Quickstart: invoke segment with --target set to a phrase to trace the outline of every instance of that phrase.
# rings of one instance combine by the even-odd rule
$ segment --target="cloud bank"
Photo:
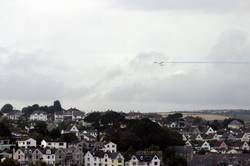
[[[138,0],[130,1],[120,0],[94,1],[80,0],[71,1],[67,0],[39,0],[35,2],[30,0],[16,1],[2,0],[0,5],[0,105],[12,103],[19,108],[28,104],[49,104],[54,100],[59,99],[65,107],[78,107],[84,110],[103,110],[112,108],[118,110],[160,111],[215,108],[249,108],[250,87],[249,64],[167,64],[160,66],[153,62],[158,61],[250,61],[250,49],[249,36],[250,30],[249,15],[249,2],[245,0],[223,0],[219,1],[211,0]]]

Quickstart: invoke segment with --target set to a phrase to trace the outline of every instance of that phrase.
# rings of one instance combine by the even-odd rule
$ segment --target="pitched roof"
[[[207,135],[206,134],[205,139],[213,139],[216,134],[217,133],[212,133]]]
[[[113,152],[113,153],[108,152],[109,157],[114,160],[114,159],[118,158],[116,157],[121,153],[117,152]]]
[[[243,146],[245,142],[239,141],[235,142],[232,144],[232,147],[242,147]]]
[[[100,150],[96,151],[89,152],[95,157],[103,158],[105,154],[106,153]]]
[[[137,159],[141,162],[148,162],[152,161],[152,160],[154,156],[155,155],[135,155]]]
[[[217,141],[214,145],[214,147],[217,147],[222,146],[220,145],[224,142],[225,143],[222,139],[221,141]]]

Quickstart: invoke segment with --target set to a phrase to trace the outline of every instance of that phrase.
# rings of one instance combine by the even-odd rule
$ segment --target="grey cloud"
[[[213,61],[223,61],[228,62],[226,61],[237,62],[250,62],[250,49],[249,34],[244,31],[238,30],[232,30],[223,33],[214,47],[213,47],[211,52],[208,58]],[[249,63],[245,63],[247,64],[235,65],[222,65],[213,65],[213,70],[218,72],[216,73],[222,73],[220,74],[224,76],[221,78],[226,78],[231,79],[232,82],[242,82],[246,79],[250,79],[249,74],[250,76],[250,67]]]
[[[62,95],[64,88],[63,90],[64,85],[62,80],[54,73],[48,73],[53,67],[50,62],[50,59],[39,51],[35,51],[30,53],[21,52],[12,48],[8,48],[4,47],[6,49],[1,49],[0,54],[1,57],[4,57],[5,61],[1,62],[0,75],[1,79],[0,80],[0,100],[8,100],[31,101],[38,101],[54,99],[58,98]]]
[[[244,31],[238,30],[230,30],[232,31],[224,32],[218,40],[218,43],[214,46],[212,50],[209,58],[213,59],[211,60],[228,61],[250,61],[250,55],[249,57],[250,49],[250,44],[248,40],[248,33]]]
[[[128,75],[125,73],[119,78],[125,80],[121,83],[117,85],[103,96],[103,99],[107,98],[108,100],[122,103],[142,103],[140,104],[151,103],[156,104],[161,108],[167,108],[170,103],[185,109],[185,105],[200,106],[206,106],[213,105],[213,107],[219,106],[236,107],[250,107],[248,100],[250,97],[250,76],[250,65],[234,65],[230,64],[222,65],[218,64],[214,65],[192,65],[188,67],[184,65],[171,65],[166,67],[160,68],[151,64],[158,56],[161,58],[166,58],[165,54],[153,53],[143,53],[137,55],[131,62],[132,66],[136,66],[132,71],[134,75]],[[249,45],[247,33],[239,31],[229,31],[222,34],[213,48],[210,55],[208,56],[208,60],[244,60],[244,58],[249,58]],[[143,64],[138,70],[137,66]],[[178,70],[184,71],[179,73]]]
[[[249,5],[248,1],[242,0],[236,0],[238,1],[232,0],[219,0],[221,1],[215,0],[117,0],[113,3],[119,4],[118,5],[129,9],[150,10],[163,10],[184,9],[195,9],[209,11],[227,11],[237,9],[237,8],[247,4]]]
[[[0,87],[1,95],[0,93],[0,98],[4,100],[9,100],[30,101],[42,101],[53,100],[61,97],[63,90],[63,86],[62,82],[58,81],[52,77],[50,76],[36,75],[28,76],[23,76],[19,74],[17,74],[9,73],[6,77],[1,76]]]

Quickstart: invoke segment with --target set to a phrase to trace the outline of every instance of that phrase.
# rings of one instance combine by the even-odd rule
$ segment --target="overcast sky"
[[[11,103],[17,108],[36,103],[50,105],[54,100],[59,99],[65,108],[74,107],[87,111],[113,109],[119,111],[137,110],[146,112],[153,111],[160,111],[226,108],[250,108],[250,64],[167,64],[161,67],[153,61],[239,61],[250,62],[250,0],[245,0],[0,0],[0,105]]]

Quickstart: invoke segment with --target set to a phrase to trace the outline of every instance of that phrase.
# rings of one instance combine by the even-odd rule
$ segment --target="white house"
[[[76,136],[79,136],[79,129],[74,125],[73,125],[70,130],[70,132],[76,133]]]
[[[62,129],[61,134],[71,133],[75,133],[77,137],[78,137],[80,133],[79,134],[79,129],[75,126],[77,125],[73,125],[73,126],[66,129],[67,130],[63,130]]]
[[[103,148],[104,152],[108,152],[108,151],[112,153],[115,152],[117,152],[117,145],[115,143],[111,142],[109,142],[109,143],[104,145],[104,150]]]
[[[204,140],[200,134],[198,134],[195,138],[196,141],[203,141]]]
[[[44,148],[49,147],[47,148],[56,149],[66,149],[67,147],[67,143],[65,142],[47,142],[44,140],[41,141],[41,146]]]
[[[158,156],[156,155],[133,155],[130,159],[130,160],[125,163],[125,166],[160,166],[160,162],[161,162]]]
[[[55,153],[50,149],[46,149],[45,153],[43,154],[43,158],[42,156],[44,162],[48,165],[55,165]]]
[[[211,150],[210,144],[206,141],[201,145],[201,149],[207,150]]]
[[[12,120],[19,120],[22,115],[23,117],[23,113],[20,111],[14,110],[4,115],[9,119]]]
[[[37,111],[33,112],[30,116],[30,120],[37,121],[47,121],[48,120],[47,115],[45,112],[41,111]]]
[[[241,148],[240,146],[241,150],[248,150],[246,151],[250,150],[250,148],[247,142],[243,142],[245,143],[241,144]]]
[[[18,147],[28,148],[31,147],[36,147],[37,146],[36,142],[37,141],[31,138],[28,139],[23,141],[17,141]]]
[[[13,159],[19,162],[20,163],[24,163],[26,160],[24,151],[20,149],[15,150],[17,151],[13,150]]]
[[[13,146],[10,142],[10,140],[8,139],[0,139],[0,151],[2,151],[6,149],[10,149],[11,146]]]
[[[238,150],[248,150],[246,151],[250,150],[249,144],[246,142],[236,142],[232,147],[233,149]]]
[[[100,166],[98,165],[107,166],[124,166],[124,158],[121,154],[116,152],[112,153],[108,152],[109,153],[106,153],[102,151],[98,151],[90,152],[89,151],[85,154],[84,159],[85,166]]]
[[[82,140],[90,141],[94,141],[97,139],[88,133],[84,132],[80,134],[80,136]]]
[[[244,133],[241,138],[240,137],[241,142],[249,142],[249,135],[246,133]]]
[[[172,122],[169,126],[171,128],[176,128],[177,127],[177,123],[176,122]]]
[[[83,120],[85,117],[85,113],[81,111],[74,108],[72,108],[66,111],[63,111],[63,115],[61,116],[63,116],[63,120],[67,120],[76,121]]]
[[[209,127],[205,134],[207,135],[216,133],[217,132],[213,130],[212,127]]]
[[[182,139],[183,141],[187,141],[187,137],[183,134],[182,135]]]
[[[63,112],[61,111],[57,112],[55,112],[54,115],[54,121],[57,122],[62,122],[64,119]]]
[[[88,152],[85,154],[84,159],[85,166],[99,166],[101,163],[101,157],[103,156],[95,154],[88,151]]]
[[[192,144],[188,141],[186,141],[185,145],[188,146],[192,146]]]
[[[218,136],[216,133],[212,133],[214,134],[210,134],[205,136],[205,140],[209,141],[210,140],[220,140],[219,134]]]

